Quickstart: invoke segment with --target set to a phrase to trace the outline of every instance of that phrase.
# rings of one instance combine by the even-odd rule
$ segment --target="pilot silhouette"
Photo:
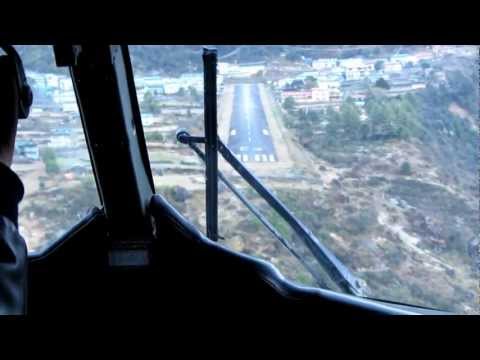
[[[18,66],[22,65],[9,53],[0,57],[0,315],[25,314],[26,308],[27,247],[24,240],[18,232],[18,205],[24,195],[24,188],[20,178],[10,169],[13,158],[18,119],[23,111],[20,107],[23,83],[19,81]],[[31,105],[31,94],[28,107]],[[25,117],[29,115],[27,110]]]

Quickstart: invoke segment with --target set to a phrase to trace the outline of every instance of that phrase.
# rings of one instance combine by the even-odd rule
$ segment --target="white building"
[[[370,63],[366,63],[362,58],[351,58],[349,59],[340,60],[340,65],[344,70],[345,74],[345,78],[347,81],[352,80],[359,80],[369,75],[374,69],[374,65]]]
[[[276,81],[276,86],[280,88],[284,88],[286,85],[290,84],[295,80],[292,78],[283,78],[285,79],[280,79]]]
[[[59,105],[62,109],[62,111],[67,112],[78,112],[78,106],[76,101],[76,97],[74,92],[73,89],[71,89],[67,91],[62,91],[56,88],[53,92],[53,101]]]
[[[296,80],[300,80],[304,81],[308,78],[312,78],[312,77],[316,79],[319,77],[319,73],[316,71],[307,71],[309,72],[304,72],[300,74],[295,77]]]
[[[151,126],[156,122],[158,121],[158,117],[157,119],[152,113],[141,113],[141,120],[143,125],[146,126]]]
[[[386,73],[398,73],[402,72],[403,67],[401,62],[400,61],[392,60],[384,63],[384,66],[383,71]]]
[[[28,159],[33,160],[37,160],[40,158],[38,146],[30,140],[18,140],[15,144],[15,153]]]
[[[419,61],[418,57],[414,54],[395,54],[397,55],[393,55],[390,60],[399,62],[404,66],[408,63],[417,64]]]
[[[239,64],[235,64],[223,62],[219,62],[217,66],[218,74],[223,76],[230,77],[239,78],[250,77],[255,75],[261,72],[261,73],[265,72],[265,65],[261,64],[245,64],[243,65]]]
[[[73,85],[72,81],[70,77],[59,77],[58,79],[59,89],[62,91],[73,91]]]
[[[45,79],[47,86],[56,89],[60,88],[60,79],[64,77],[63,76],[55,74],[45,74]]]
[[[321,58],[314,60],[312,63],[312,67],[316,70],[324,70],[331,69],[337,66],[337,59],[333,58]]]
[[[75,146],[75,141],[72,136],[64,135],[60,135],[58,136],[54,136],[50,137],[49,142],[49,147],[56,148],[70,148]]]
[[[311,89],[312,91],[312,101],[317,102],[329,102],[330,100],[330,90],[327,83],[319,83],[317,87]]]

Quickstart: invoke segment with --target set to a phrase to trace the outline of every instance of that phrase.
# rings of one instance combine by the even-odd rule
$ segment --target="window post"
[[[206,222],[207,236],[214,241],[218,241],[218,180],[217,176],[218,168],[218,157],[217,150],[218,146],[217,127],[217,88],[216,84],[217,62],[217,49],[204,48],[202,57],[204,66],[204,114],[205,136],[206,180]]]

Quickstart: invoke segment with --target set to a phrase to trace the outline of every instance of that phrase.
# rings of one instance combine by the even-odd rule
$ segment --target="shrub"
[[[404,161],[406,162],[403,162],[400,168],[400,174],[408,176],[412,174],[412,171],[410,163],[408,161]]]

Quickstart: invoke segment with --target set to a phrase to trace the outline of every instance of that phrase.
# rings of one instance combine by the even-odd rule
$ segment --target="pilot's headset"
[[[18,119],[25,119],[28,117],[33,100],[33,96],[32,91],[28,83],[26,78],[24,69],[23,64],[20,57],[14,47],[10,45],[0,45],[0,48],[4,51],[11,62],[1,63],[7,65],[9,69],[1,69],[1,71],[10,72],[15,72],[16,83],[18,90]]]

